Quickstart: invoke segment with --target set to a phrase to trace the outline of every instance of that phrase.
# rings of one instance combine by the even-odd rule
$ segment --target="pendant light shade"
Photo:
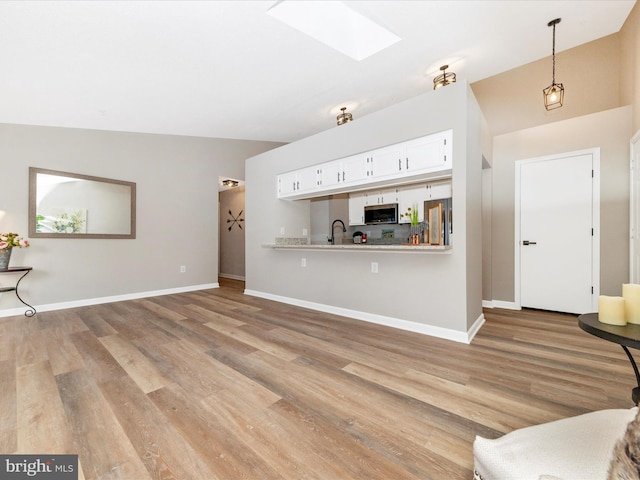
[[[352,114],[346,112],[346,107],[343,107],[340,109],[342,113],[337,116],[337,125],[342,125],[346,123],[351,122],[353,119]]]
[[[564,98],[564,88],[562,83],[555,83],[555,27],[562,20],[558,18],[549,22],[548,26],[553,28],[552,65],[552,84],[544,89],[543,90],[544,105],[547,111],[562,107]]]
[[[446,73],[446,69],[450,67],[448,65],[444,65],[439,68],[443,73],[435,77],[433,81],[434,85],[434,90],[450,84],[456,82],[456,74],[452,72]]]

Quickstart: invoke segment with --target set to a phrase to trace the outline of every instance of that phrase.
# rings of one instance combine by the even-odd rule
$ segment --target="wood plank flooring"
[[[222,288],[36,314],[35,318],[15,317],[0,319],[0,453],[78,453],[82,479],[269,480],[274,479],[367,480],[470,479],[472,475],[472,444],[475,434],[493,438],[517,428],[600,409],[631,407],[632,370],[621,348],[580,331],[576,316],[534,311],[485,310],[487,321],[470,346],[242,295],[242,283],[221,279]]]

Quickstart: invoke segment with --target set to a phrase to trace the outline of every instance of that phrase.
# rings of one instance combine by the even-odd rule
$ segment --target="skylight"
[[[390,46],[400,40],[398,36],[350,8],[340,1],[318,1],[282,0],[267,11],[269,15],[356,60],[360,61]]]

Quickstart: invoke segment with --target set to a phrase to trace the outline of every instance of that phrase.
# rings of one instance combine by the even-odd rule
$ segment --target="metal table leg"
[[[633,388],[632,393],[632,400],[636,406],[640,398],[640,373],[633,357],[628,349],[625,345],[621,345],[621,346],[627,355],[630,361],[634,371],[636,378],[637,387]]]
[[[27,270],[18,280],[15,287],[15,294],[19,301],[29,308],[25,311],[24,315],[28,317],[32,317],[33,316],[37,313],[35,308],[26,302],[20,297],[18,288],[21,281],[25,276],[29,274],[30,270]],[[639,386],[640,384],[640,379],[639,381]]]

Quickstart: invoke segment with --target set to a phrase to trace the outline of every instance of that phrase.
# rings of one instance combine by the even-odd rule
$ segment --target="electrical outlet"
[[[302,258],[301,261],[301,267],[306,267],[306,258]]]
[[[181,266],[180,267],[180,273],[185,273],[186,271],[186,267],[187,266],[183,265]]]
[[[308,234],[308,230],[305,228],[303,228],[302,232],[302,236],[307,236]]]
[[[371,265],[371,272],[374,273],[378,273],[378,263],[376,262],[372,262]]]
[[[280,229],[280,235],[285,235],[285,228],[283,225]]]

